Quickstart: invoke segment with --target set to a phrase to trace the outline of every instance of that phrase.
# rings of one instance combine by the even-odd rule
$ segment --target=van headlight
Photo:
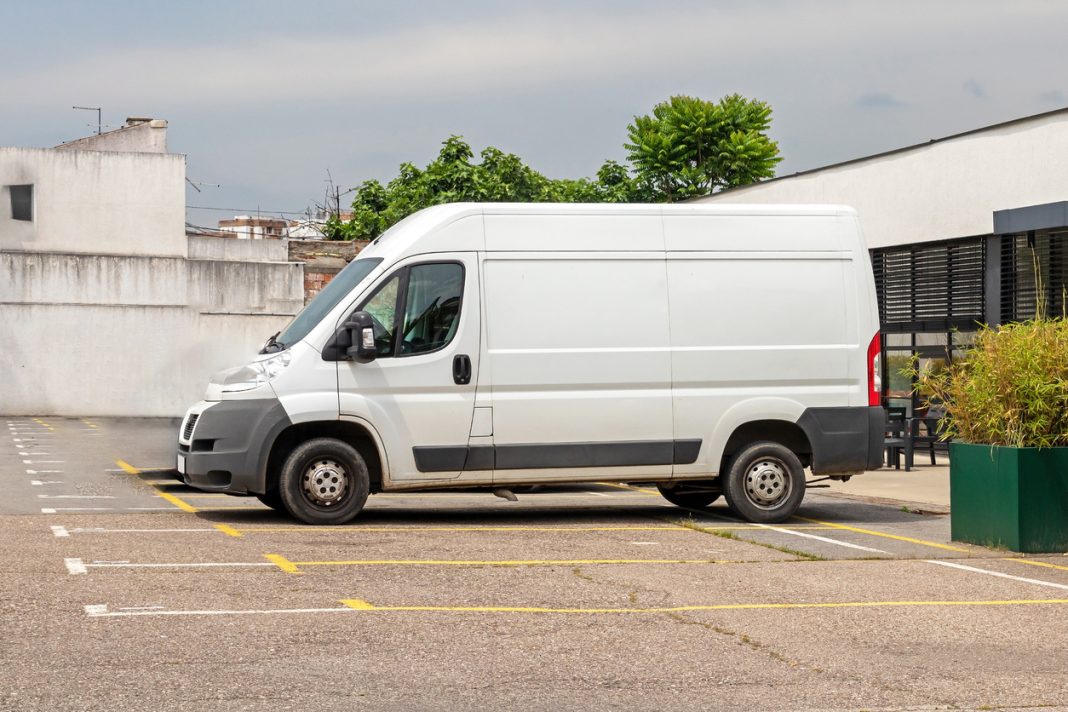
[[[280,374],[290,363],[293,355],[288,351],[283,351],[266,358],[252,362],[244,366],[220,372],[211,378],[211,382],[221,386],[221,392],[237,392],[250,390],[264,384],[268,383]]]

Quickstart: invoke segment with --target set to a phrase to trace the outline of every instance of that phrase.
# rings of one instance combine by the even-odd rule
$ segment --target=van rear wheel
[[[715,502],[721,496],[721,490],[718,482],[713,480],[698,481],[662,484],[657,484],[657,489],[664,498],[671,503],[684,508],[703,508]]]
[[[272,489],[265,493],[254,495],[261,503],[274,510],[284,513],[287,511],[279,493],[278,489]]]
[[[370,477],[365,460],[355,448],[340,440],[332,438],[317,438],[306,442],[294,449],[285,460],[280,474],[278,490],[286,510],[294,517],[308,524],[340,524],[352,520],[362,509],[369,493]]]
[[[758,523],[770,523],[781,522],[794,514],[800,505],[805,493],[805,479],[803,467],[797,455],[781,444],[769,441],[761,441],[749,445],[734,456],[723,483],[723,490],[728,505],[732,512],[746,521]]]

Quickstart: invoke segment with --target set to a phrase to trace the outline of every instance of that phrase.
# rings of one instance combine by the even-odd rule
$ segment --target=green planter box
[[[1030,553],[1068,551],[1068,447],[1041,449],[950,443],[951,537],[955,541]]]

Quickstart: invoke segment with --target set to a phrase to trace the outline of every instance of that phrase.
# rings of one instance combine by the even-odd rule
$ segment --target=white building
[[[188,237],[185,233],[185,157],[164,152],[166,121],[138,120],[121,129],[52,148],[0,148],[0,414],[69,415],[177,416],[202,394],[206,378],[215,370],[247,361],[263,342],[303,306],[302,265],[288,263],[285,242],[278,240],[239,244],[231,239]]]
[[[910,385],[896,369],[913,352],[927,362],[951,359],[957,346],[968,341],[977,324],[1027,319],[1036,313],[1034,261],[1038,261],[1051,314],[1062,314],[1068,282],[1068,163],[1060,158],[1068,153],[1068,109],[1061,109],[723,192],[700,200],[745,203],[839,203],[856,207],[871,251],[878,293],[886,354],[883,384],[891,405],[911,405]]]

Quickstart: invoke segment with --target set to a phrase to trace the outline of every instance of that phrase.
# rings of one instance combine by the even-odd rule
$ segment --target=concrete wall
[[[55,148],[62,150],[83,150],[133,152],[166,153],[167,121],[159,119],[127,119],[127,125],[118,129],[64,143]]]
[[[268,336],[281,329],[303,306],[302,265],[287,263],[61,253],[0,252],[0,395],[0,413],[46,415],[177,416],[202,396],[208,377],[217,370],[249,361]]]
[[[187,249],[184,228],[185,165],[184,156],[169,154],[130,153],[46,149],[0,148],[0,250],[185,257]],[[9,193],[5,186],[31,183],[34,187],[34,220],[30,222],[11,220]]]
[[[839,203],[856,207],[870,248],[992,233],[993,211],[1068,199],[1068,111],[1061,111],[1009,123],[885,155],[873,157],[729,191],[706,198],[700,202],[775,203]]]
[[[283,241],[243,242],[222,238],[186,238],[184,231],[184,157],[175,155],[72,150],[0,148],[0,186],[29,183],[35,186],[35,221],[12,221],[7,194],[0,193],[0,414],[92,416],[178,416],[202,395],[209,376],[215,371],[249,361],[267,337],[282,328],[303,306],[303,265],[288,262]]]

